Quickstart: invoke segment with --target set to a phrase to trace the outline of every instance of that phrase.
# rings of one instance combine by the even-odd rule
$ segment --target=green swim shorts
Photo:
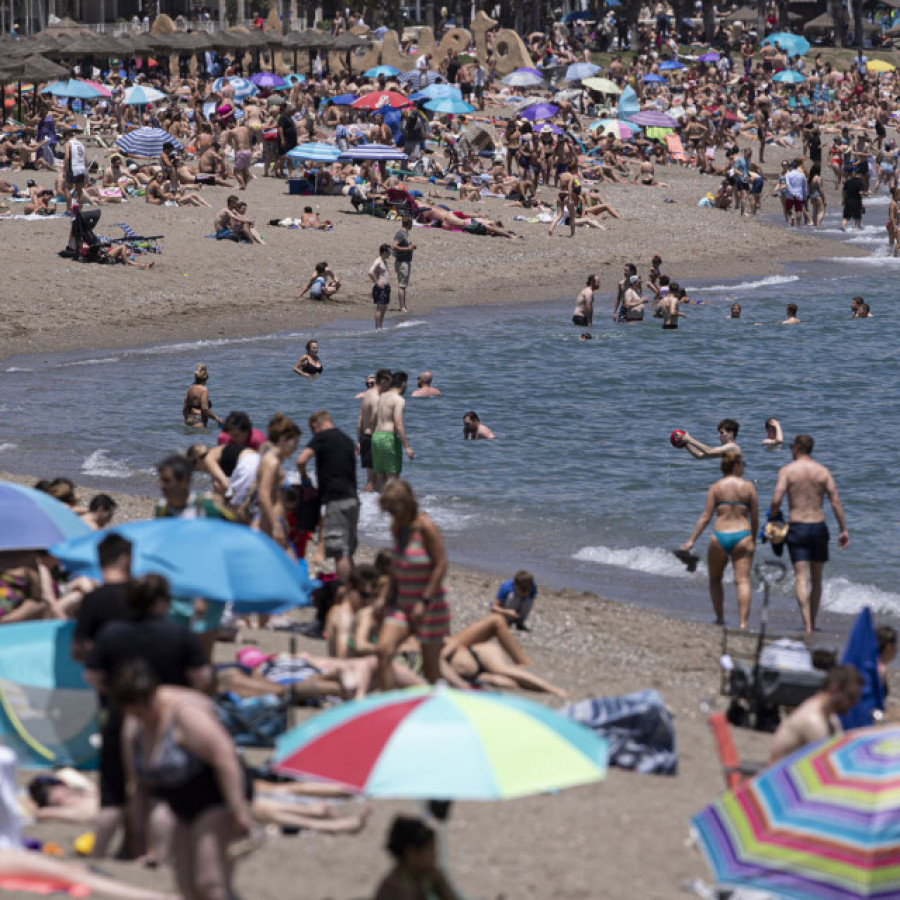
[[[400,475],[402,468],[402,447],[399,437],[395,432],[375,431],[372,435],[371,447],[374,472],[393,475]]]

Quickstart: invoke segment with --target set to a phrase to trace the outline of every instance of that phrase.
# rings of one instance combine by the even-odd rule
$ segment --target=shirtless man
[[[464,440],[491,440],[495,439],[495,435],[489,427],[481,423],[479,416],[473,409],[464,414],[463,421],[464,427],[463,432]]]
[[[403,416],[406,402],[404,396],[408,382],[408,375],[401,371],[393,373],[389,389],[382,393],[378,400],[375,425],[372,435],[372,457],[376,491],[380,492],[388,481],[399,476],[402,470],[402,456],[401,447],[405,449],[409,459],[414,460],[414,452],[407,438]]]
[[[774,735],[769,763],[773,763],[808,745],[842,732],[839,716],[848,713],[859,701],[864,681],[858,670],[852,665],[840,665],[830,669],[822,689],[805,701],[781,722]]]
[[[233,119],[224,137],[224,141],[234,149],[234,175],[239,185],[239,190],[245,190],[252,178],[250,171],[253,154],[252,149],[253,135],[251,130],[247,125],[238,124]]]
[[[787,319],[780,324],[787,325],[800,324],[801,320],[797,316],[798,310],[798,306],[792,303],[787,305],[786,309]]]
[[[372,143],[382,144],[390,147],[393,143],[393,134],[389,125],[385,123],[382,114],[376,114],[374,118],[374,124],[371,130],[370,137]]]
[[[426,370],[419,375],[417,381],[417,389],[411,393],[411,398],[434,398],[442,396],[441,391],[432,386],[433,376],[432,372]]]
[[[55,214],[55,207],[50,207],[50,202],[54,196],[54,190],[36,185],[33,181],[29,180],[27,185],[29,193],[29,202],[26,203],[23,209],[24,215],[31,215],[35,214],[48,216]]]
[[[679,299],[674,293],[668,292],[662,297],[658,305],[658,310],[663,319],[662,330],[678,330],[678,318],[685,318],[687,315],[679,310]]]
[[[624,296],[626,290],[630,284],[630,277],[637,274],[637,267],[632,263],[624,264],[623,277],[617,284],[617,295],[612,316],[613,321],[625,321]]]
[[[572,318],[572,321],[575,326],[583,328],[592,326],[593,318],[593,309],[594,291],[599,289],[600,284],[598,276],[593,274],[588,276],[586,286],[579,294],[576,299],[576,303]]]
[[[567,213],[569,215],[570,237],[574,237],[576,225],[575,220],[577,215],[576,208],[577,193],[580,192],[580,185],[577,176],[577,164],[570,164],[566,172],[559,176],[558,184],[557,207],[556,215],[550,227],[548,234],[552,236],[554,229]]]
[[[668,184],[659,182],[655,179],[655,169],[654,164],[651,158],[647,155],[640,163],[638,173],[638,177],[639,183],[645,186],[668,187]]]
[[[143,186],[137,178],[122,168],[122,157],[117,154],[111,157],[109,166],[104,170],[103,177],[103,185],[106,187],[118,187],[124,191],[129,184],[133,186],[135,190],[140,190]]]
[[[231,180],[233,174],[219,151],[217,142],[198,158],[198,173],[202,175],[214,176],[216,186],[232,187]]]
[[[721,457],[729,450],[735,450],[740,453],[740,448],[736,443],[736,439],[739,429],[739,423],[732,419],[723,419],[718,424],[717,429],[720,440],[720,446],[715,448],[710,447],[701,443],[685,432],[682,440],[681,447],[688,450],[691,455],[698,459],[717,458]]]
[[[392,374],[389,369],[381,369],[376,372],[371,385],[367,382],[367,389],[361,396],[361,402],[357,425],[357,453],[360,458],[360,464],[367,474],[367,481],[363,491],[372,493],[375,489],[375,478],[372,459],[372,434],[376,426],[379,398],[390,386]]]
[[[754,119],[757,130],[757,138],[759,142],[759,162],[764,163],[764,155],[768,126],[768,106],[764,103],[759,103]]]
[[[827,467],[811,459],[814,442],[812,436],[801,434],[795,437],[791,447],[793,461],[780,470],[770,506],[770,518],[777,513],[786,493],[789,507],[789,528],[786,540],[795,574],[795,593],[807,634],[813,632],[821,598],[823,568],[828,559],[829,532],[825,522],[824,499],[827,495],[839,527],[838,548],[845,549],[850,541],[843,510],[834,479]]]

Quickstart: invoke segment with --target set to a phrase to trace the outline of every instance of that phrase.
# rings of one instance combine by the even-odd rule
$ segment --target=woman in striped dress
[[[421,645],[424,675],[430,684],[436,683],[440,674],[440,656],[443,640],[449,635],[450,615],[443,584],[447,568],[446,554],[440,531],[428,515],[420,511],[412,489],[406,481],[395,478],[386,485],[380,497],[380,508],[391,515],[394,542],[392,564],[392,581],[388,596],[389,600],[377,647],[380,686],[385,691],[394,687],[394,678],[391,662],[400,645],[408,635],[416,635]]]

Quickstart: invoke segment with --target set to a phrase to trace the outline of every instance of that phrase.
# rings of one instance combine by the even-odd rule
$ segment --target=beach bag
[[[273,693],[251,698],[241,698],[232,692],[215,697],[215,709],[220,722],[230,734],[236,746],[274,748],[276,738],[287,730],[287,707],[286,702]]]

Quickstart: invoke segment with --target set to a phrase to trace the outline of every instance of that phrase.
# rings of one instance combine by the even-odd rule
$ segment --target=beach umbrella
[[[318,142],[310,142],[298,145],[286,154],[288,158],[301,161],[328,163],[333,163],[339,158],[341,151],[337,146],[330,144]]]
[[[156,573],[166,577],[175,596],[202,597],[209,601],[233,603],[237,611],[269,612],[289,607],[310,605],[310,591],[320,583],[309,580],[304,561],[296,562],[271,538],[246,526],[222,520],[161,518],[149,521],[130,522],[110,529],[53,545],[53,554],[71,571],[88,574],[97,572],[97,544],[113,531],[133,542],[132,575]]]
[[[102,97],[111,98],[113,93],[111,89],[105,85],[92,80],[85,79],[84,83],[94,88]]]
[[[306,82],[307,78],[305,75],[298,73],[290,73],[285,75],[283,79],[287,85],[301,84]]]
[[[345,94],[341,95],[338,95],[329,99],[329,102],[334,105],[343,106],[350,106],[357,100],[357,96],[354,94]]]
[[[250,80],[234,76],[217,78],[213,83],[213,90],[220,92],[223,86],[227,83],[234,89],[234,97],[235,101],[239,102],[249,96],[255,95],[258,91],[256,85]]]
[[[900,896],[900,726],[860,728],[803,748],[781,760],[710,805],[690,821],[717,881],[724,885],[749,888],[792,900],[850,900],[854,898],[895,898]]]
[[[147,105],[168,99],[168,95],[151,87],[140,85],[136,85],[125,90],[123,101],[123,105]]]
[[[671,71],[680,70],[686,68],[685,65],[678,61],[670,60],[662,62],[659,67],[660,71]]]
[[[58,97],[84,99],[96,99],[102,95],[97,89],[78,79],[68,79],[70,80],[53,82],[41,91],[42,94],[48,94]]]
[[[70,508],[45,492],[10,482],[0,482],[0,551],[43,549],[62,540],[90,534],[91,530]]]
[[[564,81],[580,81],[593,76],[601,71],[601,67],[592,63],[582,62],[569,65],[564,76]]]
[[[867,71],[878,73],[892,72],[896,70],[896,66],[893,65],[885,60],[877,59],[867,61]]]
[[[117,138],[115,142],[117,147],[130,156],[146,158],[154,158],[160,156],[164,144],[171,143],[178,149],[183,149],[182,143],[162,128],[143,127],[129,132]]]
[[[418,90],[436,83],[440,77],[440,74],[431,70],[420,70],[414,69],[401,74],[398,78],[399,82],[403,85],[409,85]]]
[[[447,114],[456,115],[474,112],[475,107],[461,99],[450,97],[436,99],[430,100],[424,104],[425,109],[440,114]]]
[[[526,119],[532,122],[552,118],[558,111],[559,107],[553,104],[547,103],[538,103],[527,106],[519,112],[519,117]]]
[[[649,73],[644,75],[642,79],[644,83],[661,84],[666,83],[666,79],[659,75],[653,73]]]
[[[413,105],[411,100],[407,97],[395,91],[377,91],[365,95],[355,100],[350,104],[353,108],[362,109],[380,109],[385,107],[396,108],[403,108]]]
[[[582,83],[587,88],[601,93],[618,95],[622,92],[621,88],[609,79],[593,77],[592,78],[584,79]]]
[[[517,797],[603,780],[607,770],[608,743],[585,727],[540,704],[514,695],[422,687],[380,694],[349,702],[316,715],[278,739],[271,766],[274,772],[295,777],[313,777],[339,783],[370,797],[451,800],[491,800]]]
[[[407,155],[399,148],[387,145],[375,144],[368,144],[349,148],[340,154],[339,159],[352,161],[367,160],[385,161],[392,160],[406,161]]]
[[[794,84],[798,83],[802,83],[806,81],[805,76],[798,72],[793,70],[783,70],[773,75],[773,82],[784,83],[790,83]]]
[[[675,119],[660,112],[646,110],[626,117],[630,123],[634,123],[644,127],[670,128],[675,129],[679,127],[680,123]]]
[[[381,75],[388,77],[395,77],[401,74],[399,69],[389,65],[377,65],[363,73],[364,77],[375,78]]]
[[[717,62],[720,58],[720,54],[714,51],[709,51],[697,57],[697,61],[705,63],[712,63]]]
[[[273,72],[257,72],[250,76],[249,80],[259,88],[270,90],[278,90],[289,86],[288,82]]]
[[[568,23],[580,20],[588,20],[591,18],[591,14],[583,10],[575,10],[564,15],[562,19],[562,23]]]
[[[598,130],[603,134],[612,134],[616,137],[622,140],[631,140],[640,130],[638,126],[616,119],[608,119],[599,119],[589,126],[589,130],[594,131]]]
[[[790,33],[781,32],[770,35],[763,40],[761,44],[774,46],[776,43],[791,56],[801,56],[806,54],[810,50],[811,46],[809,42],[802,36]]]
[[[544,75],[536,69],[528,67],[523,67],[515,70],[506,77],[502,79],[502,84],[513,87],[524,87],[541,85],[544,81]]]
[[[452,98],[450,99],[461,99],[461,94],[460,90],[457,86],[446,83],[437,83],[426,87],[413,94],[410,95],[410,99],[417,102],[421,99],[432,100]]]

